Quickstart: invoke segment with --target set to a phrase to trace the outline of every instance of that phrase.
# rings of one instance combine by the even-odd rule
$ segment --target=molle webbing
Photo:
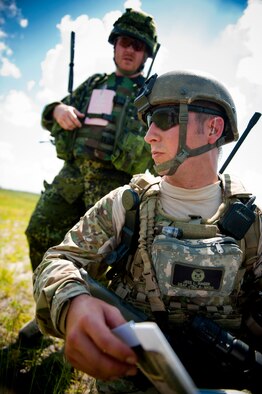
[[[212,238],[216,236],[217,232],[217,226],[215,225],[197,224],[187,223],[180,221],[174,221],[175,228],[176,227],[177,227],[182,230],[183,234],[183,238],[195,239],[206,238]]]
[[[241,200],[245,203],[252,195],[252,193],[247,192],[242,184],[239,179],[236,179],[228,174],[223,174],[220,178],[222,182],[223,186],[224,197],[227,205],[235,201]],[[257,214],[255,222],[251,226],[245,235],[243,240],[240,241],[243,246],[245,250],[245,264],[246,269],[250,269],[254,261],[257,256],[257,250],[259,242],[260,235],[259,222],[259,218]]]
[[[182,306],[180,299],[171,301],[162,296],[158,286],[154,268],[151,259],[151,252],[152,242],[154,235],[153,230],[155,225],[154,221],[157,208],[161,218],[164,213],[159,212],[159,208],[157,203],[159,191],[158,186],[154,186],[150,190],[149,185],[141,176],[138,180],[131,181],[131,187],[138,191],[142,199],[140,206],[140,218],[141,224],[139,238],[139,248],[133,263],[133,289],[134,285],[138,291],[137,300],[142,303],[143,294],[148,297],[152,311],[163,311],[167,307],[171,312],[170,317],[171,321],[178,322],[182,320],[182,314],[185,319],[189,312],[198,308],[203,309],[194,303]],[[225,298],[221,302],[208,304],[208,299],[205,313],[216,316],[222,322],[224,326],[239,326],[241,320],[236,307],[236,296],[245,273],[245,268],[248,268],[256,256],[259,238],[259,220],[255,221],[241,242],[245,256],[244,264],[237,274],[234,293]],[[200,239],[201,238],[213,238],[217,233],[218,229],[216,223],[219,218],[224,212],[226,207],[232,202],[243,199],[248,200],[250,195],[239,181],[228,175],[221,176],[223,201],[216,214],[205,223],[197,224],[187,223],[173,219],[173,225],[182,229],[184,234],[184,238]],[[145,281],[144,286],[141,280],[141,274]],[[167,219],[172,221],[168,215]]]
[[[93,125],[84,126],[78,130],[76,138],[75,151],[75,157],[87,156],[91,159],[97,159],[106,161],[110,161],[115,147],[115,142],[121,132],[128,132],[128,130],[124,130],[127,114],[133,121],[133,123],[128,122],[128,128],[137,129],[139,122],[136,118],[135,114],[136,108],[130,103],[130,99],[136,95],[138,87],[134,83],[132,79],[124,77],[119,81],[115,74],[110,74],[106,82],[106,88],[104,84],[100,87],[105,89],[114,90],[116,93],[113,99],[113,109],[111,114],[100,113],[102,114],[87,113],[89,103],[87,103],[85,111],[88,118],[99,118],[107,121],[108,122],[106,126]],[[123,127],[118,127],[120,119]]]
[[[253,224],[245,235],[244,239],[245,241],[245,257],[246,255],[245,265],[247,269],[252,268],[253,262],[254,264],[254,259],[257,258],[257,251],[259,242],[260,234],[260,227],[258,214],[255,221]]]
[[[145,280],[145,288],[152,311],[153,312],[158,312],[160,311],[165,312],[165,306],[162,300],[158,284],[155,275],[151,259],[151,247],[154,237],[154,231],[155,215],[157,203],[157,194],[153,197],[151,194],[151,198],[141,203],[140,210],[140,230],[139,245],[140,255],[144,265],[143,276]]]

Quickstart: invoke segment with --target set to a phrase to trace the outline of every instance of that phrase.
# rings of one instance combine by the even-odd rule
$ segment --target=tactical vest
[[[241,288],[245,273],[250,270],[257,256],[257,251],[260,233],[258,214],[256,220],[241,240],[237,241],[231,237],[221,237],[217,224],[219,219],[223,216],[230,204],[240,200],[247,201],[251,195],[247,193],[241,184],[228,175],[222,175],[221,179],[222,195],[222,203],[214,216],[204,222],[196,224],[191,222],[179,221],[167,215],[161,208],[158,197],[159,191],[158,184],[148,185],[143,176],[135,180],[130,186],[142,196],[140,204],[140,221],[139,246],[132,260],[128,262],[125,273],[114,279],[111,285],[112,289],[120,296],[143,311],[153,319],[153,313],[159,311],[168,311],[169,324],[179,326],[193,314],[199,312],[212,319],[218,321],[221,326],[228,329],[239,329],[242,317],[240,300]],[[155,230],[158,225],[165,226],[174,226],[181,229],[184,235],[182,240],[173,239],[166,235],[155,236]],[[180,269],[183,280],[170,282],[163,280],[172,274],[172,264],[168,262],[173,258],[179,262],[176,267],[178,274]],[[185,273],[187,269],[190,274],[190,280],[192,276],[194,282],[185,280]],[[203,281],[204,274],[208,278],[207,283]],[[190,254],[187,259],[186,253]]]
[[[101,161],[107,166],[126,172],[132,175],[136,173],[140,173],[153,168],[153,163],[150,152],[149,146],[145,143],[144,138],[146,130],[137,117],[137,110],[133,103],[140,87],[131,79],[126,77],[117,77],[114,73],[109,75],[105,74],[96,74],[90,78],[73,93],[73,105],[86,115],[85,119],[81,128],[71,132],[61,130],[56,123],[51,133],[55,138],[55,143],[58,157],[64,160],[85,159],[90,160]],[[113,100],[111,113],[104,113],[90,112],[89,107],[90,102],[94,89],[105,91],[115,92]],[[68,98],[63,101],[68,104]]]

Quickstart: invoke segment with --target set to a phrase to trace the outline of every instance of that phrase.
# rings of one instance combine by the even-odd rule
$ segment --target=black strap
[[[125,221],[122,231],[121,238],[121,242],[116,249],[112,251],[109,255],[107,255],[104,261],[110,266],[112,267],[106,274],[107,278],[110,280],[121,271],[128,257],[136,251],[138,243],[139,229],[139,198],[136,192],[131,189],[127,189],[123,194],[123,205],[125,205],[124,197],[128,196],[128,200],[127,202],[128,208],[126,208]],[[130,198],[134,200],[134,204],[130,204]]]

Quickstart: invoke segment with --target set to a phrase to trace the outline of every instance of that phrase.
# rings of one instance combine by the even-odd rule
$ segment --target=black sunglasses
[[[166,106],[162,107],[159,107],[150,111],[145,114],[145,118],[148,129],[152,123],[155,123],[157,127],[164,131],[165,131],[179,124],[179,107],[173,106]],[[225,115],[221,112],[213,109],[192,105],[188,105],[188,110],[193,112],[209,114],[223,117]]]
[[[126,48],[130,46],[136,51],[141,51],[145,49],[145,45],[144,42],[141,41],[134,38],[133,38],[126,36],[120,36],[118,39],[118,43],[124,48]]]

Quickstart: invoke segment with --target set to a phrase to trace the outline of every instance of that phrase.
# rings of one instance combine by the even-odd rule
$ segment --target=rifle
[[[70,105],[72,105],[73,101],[72,93],[73,91],[73,84],[74,60],[75,42],[75,32],[73,31],[71,31],[70,48],[70,56],[69,71],[68,90],[68,91],[70,95]]]
[[[132,320],[136,322],[140,322],[148,320],[148,318],[146,314],[137,308],[128,303],[116,294],[95,280],[81,267],[80,272],[82,277],[88,285],[92,296],[102,300],[118,308],[126,320],[128,321]]]
[[[191,343],[203,344],[211,349],[212,353],[216,352],[223,362],[229,361],[232,365],[237,367],[242,371],[254,373],[262,370],[262,354],[241,340],[238,339],[222,328],[214,321],[206,317],[196,315],[191,321],[184,331],[184,335],[188,336]],[[82,277],[88,285],[92,296],[104,301],[118,308],[127,321],[134,320],[132,321],[139,322],[148,321],[149,317],[144,312],[132,305],[128,303],[113,292],[95,280],[81,267],[80,272]],[[170,332],[168,333],[164,332],[168,340],[170,339]]]
[[[214,321],[204,316],[195,316],[191,323],[192,337],[199,340],[202,343],[207,345],[211,350],[216,352],[222,356],[226,354],[226,359],[232,363],[238,365],[243,370],[250,371],[257,367],[262,368],[262,354],[256,350],[252,348],[246,343],[230,334],[229,332],[223,329]]]

